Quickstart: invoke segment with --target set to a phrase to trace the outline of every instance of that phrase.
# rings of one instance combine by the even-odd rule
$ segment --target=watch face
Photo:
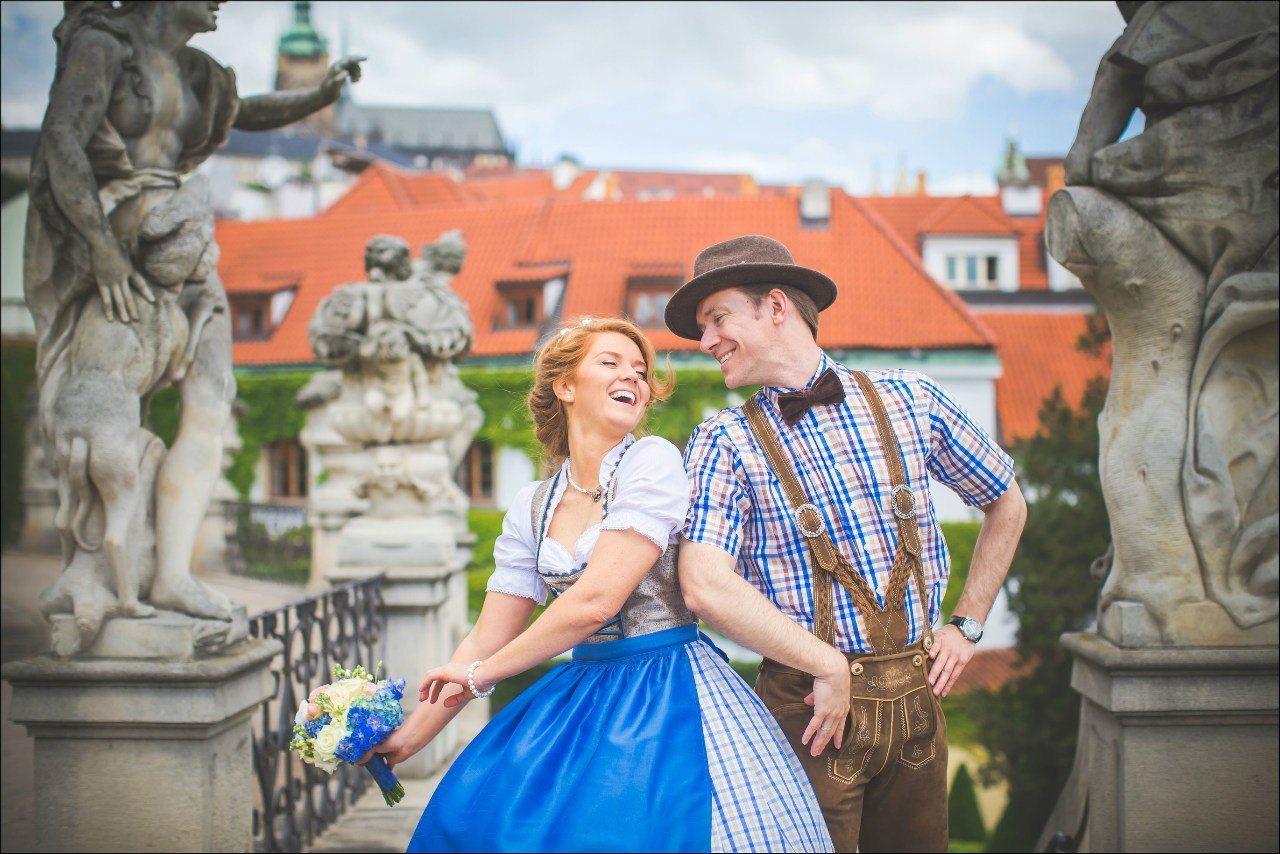
[[[968,638],[972,640],[977,638],[981,633],[981,627],[977,620],[970,618],[965,618],[962,622],[960,627],[963,634]]]

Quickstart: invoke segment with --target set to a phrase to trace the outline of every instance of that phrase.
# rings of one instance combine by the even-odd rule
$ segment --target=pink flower
[[[315,703],[317,697],[329,687],[328,685],[323,685],[311,691],[308,697],[308,701],[311,703]]]
[[[363,686],[364,693],[369,696],[372,696],[376,694],[378,689],[376,685],[367,681]]]
[[[309,702],[307,706],[307,715],[308,719],[314,719],[320,716],[321,711],[318,705],[313,702]]]

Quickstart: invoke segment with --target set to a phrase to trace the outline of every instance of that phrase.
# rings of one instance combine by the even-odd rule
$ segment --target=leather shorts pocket
[[[922,767],[933,761],[937,755],[937,737],[939,729],[940,708],[929,687],[925,685],[910,692],[895,701],[900,706],[897,710],[901,721],[901,745],[898,758],[905,766],[915,769]]]
[[[843,783],[851,783],[869,778],[868,766],[874,752],[887,734],[882,730],[889,722],[887,705],[882,701],[867,698],[853,697],[851,701],[849,715],[841,749],[835,754],[828,757],[827,770],[830,777]]]

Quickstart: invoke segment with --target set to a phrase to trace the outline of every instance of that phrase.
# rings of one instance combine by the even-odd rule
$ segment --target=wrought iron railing
[[[306,507],[301,505],[224,501],[221,506],[226,526],[226,547],[225,556],[227,571],[236,574],[302,584],[308,580],[311,561],[311,531],[307,521]]]
[[[288,749],[297,708],[312,688],[329,681],[331,666],[336,663],[349,668],[361,663],[371,669],[385,657],[385,618],[381,591],[382,575],[345,584],[250,618],[249,629],[253,637],[279,639],[284,651],[272,663],[275,694],[263,707],[254,726],[253,759],[258,784],[253,821],[255,852],[298,852],[308,846],[354,802],[369,784],[366,771],[343,763],[332,776],[304,763]]]

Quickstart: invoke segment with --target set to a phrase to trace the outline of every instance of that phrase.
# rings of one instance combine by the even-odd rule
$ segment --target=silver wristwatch
[[[952,617],[947,624],[957,626],[964,638],[972,642],[977,643],[983,635],[983,624],[974,618],[968,617],[962,617],[957,615]]]

